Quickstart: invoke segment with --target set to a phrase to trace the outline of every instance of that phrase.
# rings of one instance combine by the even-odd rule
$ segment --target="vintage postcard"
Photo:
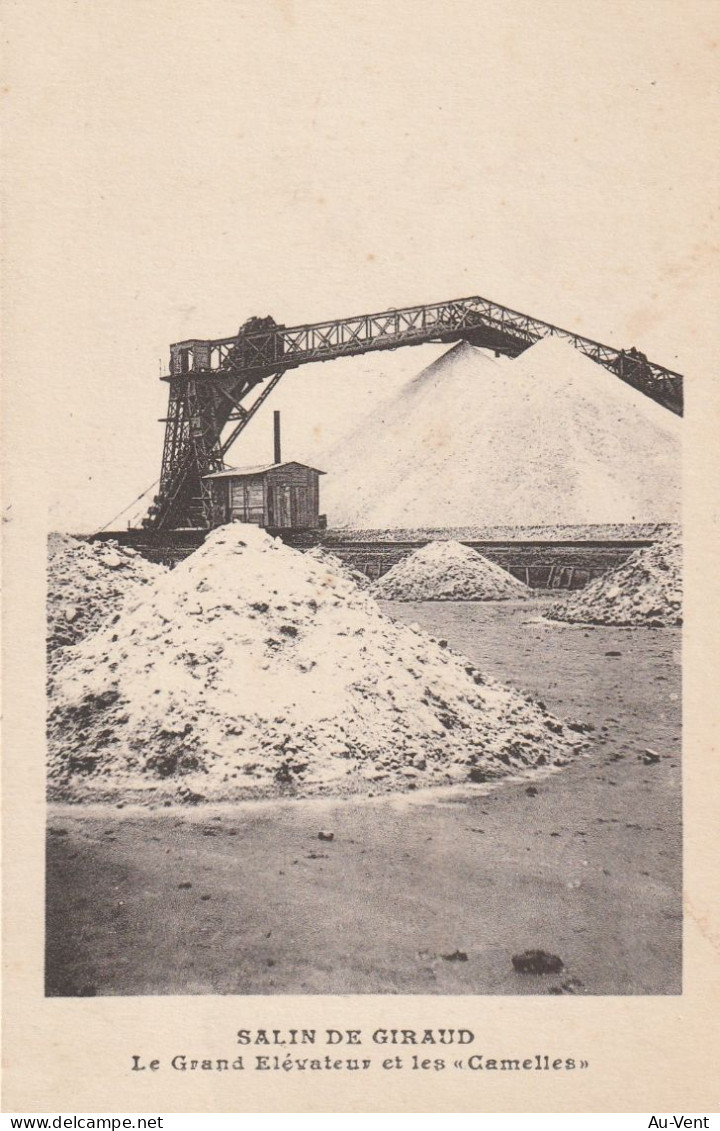
[[[316,0],[10,1],[5,5],[4,510],[4,1110],[15,1112],[716,1111],[718,914],[717,613],[718,490],[717,7],[703,0],[396,3]]]

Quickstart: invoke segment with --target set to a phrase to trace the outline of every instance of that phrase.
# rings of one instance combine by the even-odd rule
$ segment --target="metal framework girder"
[[[682,376],[639,355],[614,348],[480,297],[473,296],[447,302],[428,304],[306,325],[244,332],[234,337],[207,341],[193,340],[171,347],[171,378],[179,373],[190,352],[196,372],[232,372],[265,377],[271,372],[304,364],[433,341],[449,342],[464,337],[515,356],[543,337],[553,335],[568,341],[578,350],[678,413],[682,413]]]

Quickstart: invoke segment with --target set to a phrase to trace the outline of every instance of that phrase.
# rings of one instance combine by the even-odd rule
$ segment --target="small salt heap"
[[[679,530],[673,529],[651,546],[643,548],[631,554],[625,562],[550,607],[546,614],[550,619],[581,623],[667,627],[682,624],[682,548]]]
[[[454,541],[434,541],[415,551],[395,565],[370,588],[377,599],[409,601],[485,601],[527,597],[528,590],[526,586],[497,564],[490,561],[471,548]]]
[[[65,656],[57,650],[73,645],[96,630],[109,618],[117,613],[124,602],[163,573],[164,568],[146,560],[130,547],[124,547],[113,541],[86,542],[64,534],[53,533],[48,540],[47,603],[47,649],[51,664],[58,664]]]

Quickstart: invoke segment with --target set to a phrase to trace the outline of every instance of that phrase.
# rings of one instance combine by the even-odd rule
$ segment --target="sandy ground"
[[[52,806],[49,812],[46,988],[49,995],[365,993],[508,994],[669,994],[681,990],[680,630],[591,627],[544,622],[539,613],[548,598],[536,595],[529,601],[488,604],[386,604],[396,618],[419,623],[490,673],[541,697],[552,712],[595,725],[590,755],[528,788],[526,783],[361,800],[313,800],[154,810]],[[541,948],[563,958],[562,974],[539,976],[516,974],[510,957],[527,948]],[[641,760],[648,746],[662,757],[652,765]],[[334,834],[332,841],[317,838],[326,829]]]

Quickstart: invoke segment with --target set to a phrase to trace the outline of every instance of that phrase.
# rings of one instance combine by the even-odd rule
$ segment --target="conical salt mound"
[[[589,583],[586,587],[551,606],[546,614],[551,619],[583,623],[661,627],[680,625],[682,621],[682,549],[679,531],[671,531],[653,545],[636,551],[621,565]]]
[[[375,598],[405,601],[483,601],[523,598],[528,595],[528,588],[500,566],[488,560],[469,547],[454,541],[436,541],[418,549],[396,564],[370,588]]]
[[[52,683],[48,729],[50,794],[59,799],[228,799],[277,793],[345,793],[482,780],[563,762],[577,747],[575,737],[543,708],[512,689],[481,676],[467,660],[448,651],[417,630],[396,624],[382,614],[374,600],[347,580],[251,526],[237,524],[212,532],[202,547],[172,571],[161,576],[141,600],[109,626],[82,642]]]
[[[372,529],[446,529],[476,526],[540,526],[680,521],[680,419],[559,339],[551,337],[541,340],[515,360],[498,359],[464,342],[455,346],[366,419],[358,429],[322,459],[329,473],[323,485],[323,506],[332,525]]]

